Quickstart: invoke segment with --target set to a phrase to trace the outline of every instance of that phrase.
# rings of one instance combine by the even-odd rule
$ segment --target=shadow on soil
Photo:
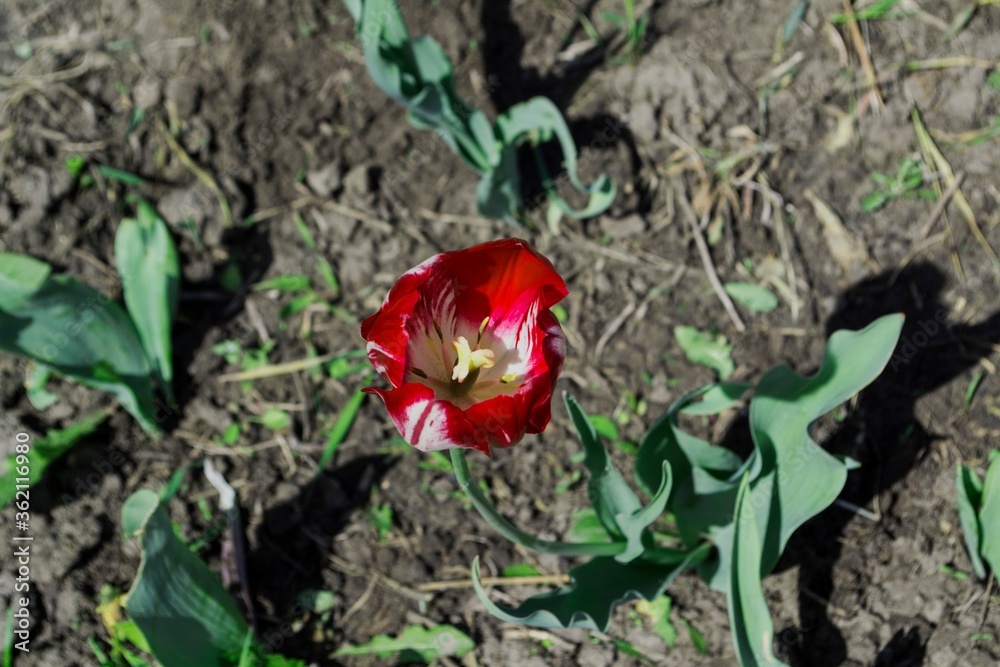
[[[327,658],[333,647],[320,645],[310,636],[311,626],[293,630],[280,619],[302,616],[306,610],[296,596],[307,590],[329,590],[329,584],[323,580],[323,571],[328,569],[333,540],[348,524],[354,512],[369,503],[372,486],[377,486],[398,459],[380,455],[360,457],[320,475],[314,483],[299,488],[295,496],[266,511],[263,524],[254,531],[255,548],[248,555],[249,578],[254,584],[253,597],[277,612],[281,618],[273,618],[257,613],[262,619],[257,632],[263,643],[273,651],[330,664]]]
[[[844,293],[838,308],[827,324],[827,336],[840,329],[860,329],[882,315],[903,311],[907,319],[895,352],[883,374],[860,395],[857,405],[823,447],[835,454],[848,455],[861,463],[861,469],[851,472],[841,499],[861,507],[870,507],[880,495],[892,490],[928,453],[933,442],[943,437],[933,431],[934,425],[923,426],[914,411],[918,398],[948,383],[978,363],[1000,339],[1000,311],[979,324],[947,324],[956,318],[939,301],[946,280],[939,270],[930,264],[917,264],[897,273],[880,275],[857,284]],[[829,617],[828,601],[834,592],[832,571],[842,554],[841,535],[856,515],[836,505],[803,526],[792,539],[778,569],[799,564],[799,600],[801,629],[795,642],[785,642],[792,665],[824,667],[842,664],[847,659],[846,642]],[[924,660],[926,637],[921,637],[920,628],[912,627],[898,633],[881,651],[875,664],[920,665]]]
[[[486,35],[481,49],[486,80],[494,83],[490,87],[490,96],[497,113],[504,113],[513,106],[536,96],[548,97],[562,110],[566,109],[579,89],[595,71],[609,60],[611,54],[602,49],[597,49],[565,66],[552,68],[551,72],[543,73],[534,67],[522,67],[525,41],[520,28],[512,17],[510,0],[483,3],[480,19]],[[585,160],[586,150],[603,151],[621,142],[627,147],[632,175],[637,174],[641,166],[636,140],[621,119],[606,115],[566,119],[580,154]],[[522,194],[529,203],[526,208],[533,208],[532,203],[545,204],[547,199],[532,151],[526,148],[519,152],[518,167],[523,177]],[[568,45],[578,38],[583,28],[578,16],[589,14],[597,2],[589,1],[571,14],[567,14],[563,23],[571,25],[563,40],[563,45]],[[562,172],[563,155],[554,141],[542,145],[540,153],[550,174],[557,175]],[[640,211],[646,210],[647,204],[640,201]]]

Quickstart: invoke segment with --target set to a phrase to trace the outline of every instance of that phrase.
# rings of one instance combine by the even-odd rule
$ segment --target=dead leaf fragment
[[[876,266],[862,243],[851,235],[833,209],[810,189],[806,189],[803,194],[811,202],[815,214],[822,226],[824,239],[832,256],[847,278],[853,281],[868,274]]]

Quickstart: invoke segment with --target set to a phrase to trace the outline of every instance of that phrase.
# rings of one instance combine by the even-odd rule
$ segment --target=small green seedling
[[[383,658],[397,656],[402,664],[409,664],[414,662],[433,663],[442,658],[452,657],[459,658],[475,649],[475,642],[467,635],[451,625],[437,625],[430,628],[418,626],[408,626],[397,638],[386,635],[377,635],[368,643],[360,645],[345,645],[338,649],[331,657],[359,656],[373,655]]]
[[[736,369],[731,357],[732,347],[722,334],[714,334],[702,331],[690,326],[678,326],[674,328],[675,339],[690,362],[705,366],[716,371],[722,381],[727,379]]]
[[[367,515],[370,523],[376,529],[380,543],[385,543],[388,539],[392,531],[393,523],[393,512],[391,506],[387,503],[378,503],[373,501]],[[377,488],[372,488],[372,497],[374,498],[377,493]]]
[[[677,636],[676,628],[669,618],[673,601],[666,595],[662,595],[652,601],[640,600],[636,606],[636,611],[647,618],[651,624],[653,631],[660,636],[669,648],[673,648],[676,642]]]
[[[893,10],[900,0],[878,0],[869,5],[851,13],[834,14],[829,20],[832,24],[843,24],[853,21],[870,21],[907,18],[915,13],[911,10]]]
[[[637,64],[643,53],[643,46],[648,24],[648,15],[644,14],[637,18],[635,14],[634,0],[624,0],[624,13],[609,11],[602,12],[602,16],[609,22],[626,32],[626,59],[633,67]]]
[[[977,577],[982,580],[987,577],[987,565],[993,573],[1000,572],[1000,466],[997,462],[1000,458],[1000,450],[991,450],[989,457],[989,466],[984,480],[974,468],[958,464],[956,470],[956,486],[959,517],[968,554],[974,571]]]
[[[743,282],[733,282],[724,284],[724,291],[735,301],[751,311],[765,313],[774,310],[778,304],[778,299],[773,292],[766,288],[753,283]]]
[[[931,189],[921,187],[927,180],[921,160],[907,157],[901,160],[899,168],[893,177],[876,171],[870,176],[878,188],[863,199],[861,207],[864,212],[871,212],[876,211],[895,199],[911,199],[915,198],[930,199],[935,199],[937,194]]]

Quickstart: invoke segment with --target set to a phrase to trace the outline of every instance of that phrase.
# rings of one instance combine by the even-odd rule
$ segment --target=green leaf
[[[306,290],[311,288],[311,281],[308,276],[299,274],[290,274],[288,275],[278,276],[274,278],[259,282],[253,285],[253,289],[256,291],[276,290],[284,292],[296,292]]]
[[[750,310],[756,312],[770,312],[778,306],[778,298],[769,290],[756,284],[744,282],[733,282],[724,285],[724,290],[731,298]]]
[[[735,403],[753,385],[741,382],[723,382],[714,385],[710,385],[704,393],[700,394],[701,401],[688,403],[679,411],[684,414],[697,416],[714,415],[720,413]]]
[[[20,306],[41,288],[51,273],[51,267],[46,263],[26,255],[10,253],[0,253],[0,310],[13,310]]]
[[[902,325],[902,316],[890,315],[878,320],[862,331],[841,331],[832,335],[819,373],[806,378],[783,366],[769,371],[759,383],[750,408],[750,426],[756,449],[745,463],[729,452],[685,433],[677,427],[677,414],[708,387],[681,397],[649,431],[636,458],[636,479],[647,492],[661,481],[658,463],[667,459],[674,477],[673,488],[667,509],[674,514],[681,539],[690,546],[707,534],[717,547],[717,557],[705,562],[701,574],[717,590],[728,590],[734,542],[733,520],[736,497],[743,472],[749,472],[751,483],[751,505],[757,513],[756,523],[760,531],[762,575],[771,571],[795,528],[833,503],[846,481],[847,463],[823,451],[809,436],[808,427],[819,417],[839,405],[878,376],[891,355]]]
[[[969,558],[976,576],[980,579],[985,579],[987,573],[981,556],[982,532],[979,517],[979,511],[982,504],[982,481],[974,469],[959,464],[956,468],[956,481],[957,503],[960,523]]]
[[[588,470],[591,480],[587,486],[590,500],[601,522],[611,535],[620,538],[624,536],[617,520],[618,515],[631,515],[641,508],[640,502],[611,462],[606,449],[601,442],[592,423],[574,398],[567,391],[563,396],[572,421],[578,433],[585,452],[584,464]]]
[[[418,626],[409,626],[396,638],[385,635],[376,635],[369,643],[356,646],[342,646],[330,657],[373,655],[384,658],[398,654],[402,661],[411,661],[416,658],[428,664],[442,657],[461,657],[475,649],[475,643],[470,637],[451,625],[437,625],[428,629]]]
[[[591,185],[584,185],[577,175],[577,150],[571,134],[564,118],[552,101],[543,97],[535,97],[525,102],[517,104],[499,117],[496,124],[496,132],[508,152],[521,140],[527,139],[535,146],[554,137],[560,145],[564,159],[564,167],[570,184],[578,191],[588,196],[588,202],[583,209],[576,210],[558,196],[551,187],[547,187],[549,198],[569,217],[580,219],[597,215],[607,209],[615,198],[616,190],[614,183],[606,174],[599,176]]]
[[[615,520],[627,542],[626,551],[614,557],[618,562],[626,563],[640,556],[648,548],[652,547],[652,542],[645,530],[662,515],[666,507],[672,485],[672,478],[668,461],[662,462],[661,485],[647,506],[635,510],[630,513],[621,512],[615,515]]]
[[[644,598],[649,601],[658,598],[680,572],[699,563],[706,555],[710,547],[706,544],[691,552],[665,550],[623,564],[610,557],[597,557],[582,565],[574,568],[569,572],[573,585],[531,597],[515,609],[491,602],[480,581],[478,556],[472,564],[472,579],[478,597],[492,615],[502,620],[543,628],[581,628],[603,632],[609,623],[611,611],[620,603],[633,599]]]
[[[866,196],[863,200],[861,206],[861,211],[868,213],[873,212],[881,208],[891,199],[891,195],[889,193],[882,191],[876,191]]]
[[[170,520],[160,504],[158,496],[150,490],[142,490],[129,497],[122,509],[122,525],[127,538],[138,538],[142,553],[142,561],[137,578],[125,599],[125,610],[142,632],[158,661],[165,667],[181,667],[193,665],[223,665],[222,656],[241,654],[248,627],[235,603],[216,576],[177,538]]]
[[[379,540],[382,544],[387,540],[391,532],[393,523],[393,512],[391,506],[386,503],[381,504],[373,504],[368,513],[369,521],[376,530],[379,536]]]
[[[846,401],[876,378],[883,370],[895,348],[904,320],[901,314],[883,316],[861,331],[838,331],[831,336],[819,372],[809,377],[803,377],[786,366],[780,366],[768,372],[760,381],[750,408],[750,428],[759,457],[754,467],[760,472],[752,481],[752,504],[756,511],[765,551],[762,561],[764,574],[773,568],[793,531],[806,521],[830,505],[841,491],[846,480],[845,463],[821,449],[810,437],[809,427],[821,416]]]
[[[35,363],[31,365],[26,375],[25,386],[28,400],[36,410],[43,411],[55,404],[59,399],[58,395],[47,390],[46,385],[53,371],[50,367],[44,364]]]
[[[721,379],[725,380],[734,372],[735,366],[730,356],[732,349],[724,336],[711,334],[689,326],[675,326],[674,331],[677,342],[690,362],[708,367],[718,372]]]
[[[145,184],[146,180],[135,174],[105,165],[98,165],[97,170],[101,175],[112,180],[118,181],[124,185],[131,186],[137,186]]]
[[[336,598],[335,594],[329,591],[312,589],[307,589],[299,593],[296,598],[297,602],[305,609],[311,612],[318,613],[323,613],[331,611],[336,606]]]
[[[467,165],[482,176],[476,192],[479,214],[514,222],[523,204],[517,158],[517,144],[525,139],[535,145],[554,136],[562,147],[569,182],[591,199],[583,210],[575,211],[549,188],[550,198],[568,215],[583,217],[604,211],[614,198],[614,184],[604,175],[585,188],[576,174],[576,148],[562,115],[549,99],[538,98],[516,105],[499,117],[495,126],[491,126],[484,113],[473,108],[456,95],[452,63],[438,43],[429,37],[410,38],[395,0],[349,0],[345,3],[355,22],[370,77],[382,91],[407,107],[409,123],[420,129],[433,129]]]
[[[518,577],[537,576],[541,574],[537,568],[529,564],[523,563],[515,563],[502,570],[502,577]]]
[[[0,349],[46,364],[62,375],[113,394],[150,434],[158,436],[161,432],[157,422],[157,410],[151,386],[151,368],[134,324],[122,308],[99,292],[67,276],[50,276],[25,300],[10,297],[0,289]],[[0,266],[10,256],[0,256]]]
[[[86,158],[78,154],[76,155],[72,155],[66,158],[64,164],[69,174],[75,179],[79,178],[87,164]]]
[[[749,501],[750,473],[744,473],[736,497],[733,544],[730,565],[729,588],[727,592],[727,604],[734,647],[740,664],[764,667],[788,667],[773,655],[773,625],[762,587],[762,546],[755,512]]]
[[[636,606],[637,612],[648,618],[651,622],[653,631],[662,638],[669,648],[673,648],[676,642],[677,634],[676,628],[670,620],[672,601],[668,595],[663,595],[651,601],[642,600]]]
[[[702,633],[691,623],[685,620],[685,625],[691,642],[697,652],[702,655],[707,655],[707,643]]]
[[[618,427],[612,419],[602,415],[590,415],[589,418],[594,428],[599,435],[606,439],[611,441],[618,440],[620,435]]]
[[[337,419],[330,430],[325,448],[317,469],[317,475],[324,470],[347,435],[367,394],[360,388],[351,397],[345,405]],[[368,382],[367,376],[363,384]]]
[[[1000,93],[1000,71],[994,71],[987,77],[986,84],[990,86]]]
[[[719,385],[709,385],[682,396],[672,405],[649,430],[638,450],[634,469],[636,481],[646,493],[653,494],[662,484],[661,462],[668,461],[673,475],[673,488],[669,508],[688,508],[699,514],[696,504],[713,502],[715,493],[727,492],[734,486],[730,479],[743,464],[735,454],[724,448],[714,446],[681,430],[677,424],[678,415],[688,409],[699,397],[710,393]],[[702,529],[700,525],[688,536],[695,541]],[[724,511],[732,511],[731,497],[729,503],[723,503]],[[679,526],[684,537],[684,521]],[[726,386],[738,386],[737,382]]]
[[[137,330],[148,359],[159,384],[169,400],[173,401],[172,380],[172,355],[171,332],[179,297],[179,268],[177,251],[168,227],[150,203],[140,199],[137,203],[137,219],[125,219],[120,223],[115,239],[115,260],[122,279],[124,300]]]
[[[332,267],[328,261],[322,257],[317,257],[317,268],[326,285],[332,292],[340,292],[340,284]]]
[[[978,515],[982,539],[980,549],[983,559],[994,574],[1000,572],[1000,462],[1000,451],[994,450],[991,454],[991,462],[987,471],[982,491],[982,502]]]
[[[259,419],[261,424],[270,430],[275,431],[280,431],[286,429],[290,422],[290,416],[288,412],[277,408],[272,407],[267,409]]]
[[[588,507],[573,511],[571,523],[566,535],[566,540],[577,542],[596,542],[611,541],[611,536],[604,527],[593,508]]]
[[[93,413],[64,429],[48,431],[45,436],[31,443],[27,456],[29,463],[28,484],[33,486],[43,476],[45,469],[81,439],[95,431],[105,420],[111,411],[105,409]],[[17,474],[17,453],[4,457],[0,464],[0,507],[4,506],[14,498],[17,492],[15,478],[26,476]]]

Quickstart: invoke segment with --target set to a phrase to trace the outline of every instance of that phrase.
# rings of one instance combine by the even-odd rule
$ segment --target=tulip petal
[[[517,319],[536,299],[541,310],[546,310],[569,294],[565,283],[549,260],[536,251],[524,241],[517,239],[506,239],[472,247],[466,250],[453,253],[444,253],[439,267],[453,277],[457,299],[456,309],[477,324],[484,316],[493,318],[492,326],[512,316]]]
[[[489,455],[489,433],[481,430],[467,418],[464,412],[449,401],[436,398],[432,389],[420,383],[407,383],[397,389],[387,390],[371,387],[364,391],[378,395],[384,402],[391,419],[405,441],[417,449],[426,452],[458,448],[475,449]]]

